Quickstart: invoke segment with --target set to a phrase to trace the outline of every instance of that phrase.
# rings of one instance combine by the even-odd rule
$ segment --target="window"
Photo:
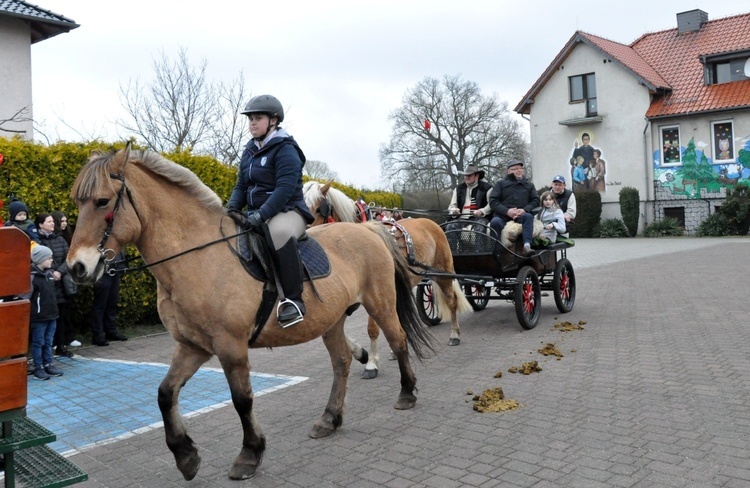
[[[661,127],[662,159],[662,165],[677,165],[681,164],[681,152],[679,127],[675,126]]]
[[[733,162],[735,158],[734,154],[733,137],[733,125],[732,121],[718,121],[711,124],[712,130],[713,154],[713,162],[718,163]]]
[[[732,55],[727,55],[704,59],[707,84],[719,84],[750,79],[750,59],[746,52],[742,54],[733,53]]]
[[[665,219],[670,218],[677,220],[680,226],[684,228],[685,226],[685,211],[684,207],[664,207],[664,215]]]
[[[598,113],[596,95],[595,73],[589,73],[589,74],[573,76],[569,78],[570,96],[570,102],[577,102],[586,101],[586,117],[596,116]]]

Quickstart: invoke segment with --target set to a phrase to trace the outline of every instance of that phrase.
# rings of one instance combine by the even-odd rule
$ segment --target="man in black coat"
[[[493,217],[489,225],[496,233],[496,238],[500,238],[501,233],[507,222],[514,221],[522,224],[523,232],[524,254],[529,255],[534,253],[531,247],[533,232],[534,213],[540,206],[540,200],[533,183],[524,177],[524,166],[522,162],[517,160],[511,160],[507,166],[507,176],[495,184],[490,195],[490,205],[493,211]]]

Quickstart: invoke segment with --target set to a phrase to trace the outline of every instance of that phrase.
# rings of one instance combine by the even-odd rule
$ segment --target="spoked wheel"
[[[427,323],[432,326],[438,325],[442,321],[437,304],[437,298],[434,292],[434,285],[432,281],[428,281],[425,283],[419,284],[417,287],[416,297],[418,305],[419,316]]]
[[[553,292],[556,305],[560,312],[565,313],[572,311],[575,302],[576,290],[575,274],[571,262],[565,258],[561,258],[557,263],[554,271],[553,280]]]
[[[532,329],[537,325],[540,314],[541,304],[541,290],[539,277],[532,267],[528,266],[524,266],[520,270],[518,274],[514,292],[514,301],[517,317],[522,327],[528,330]]]
[[[491,288],[475,284],[465,284],[464,288],[466,296],[474,311],[479,311],[485,309],[489,302],[489,297],[491,293]]]

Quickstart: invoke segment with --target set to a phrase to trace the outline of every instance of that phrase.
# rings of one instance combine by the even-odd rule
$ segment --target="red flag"
[[[425,130],[429,131],[431,127],[431,124],[429,120],[427,119],[425,119],[424,122],[424,126]]]

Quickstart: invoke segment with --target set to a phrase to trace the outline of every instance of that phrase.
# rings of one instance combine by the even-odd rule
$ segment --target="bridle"
[[[104,248],[111,234],[115,218],[123,202],[123,195],[126,194],[132,205],[137,217],[140,221],[140,216],[135,205],[129,188],[128,188],[123,175],[118,173],[110,173],[110,178],[121,181],[122,185],[118,192],[113,210],[108,213],[104,218],[107,223],[107,227],[104,231],[102,239],[96,249],[101,253],[105,266],[105,273],[112,277],[118,272],[113,265],[113,261],[116,255],[115,251],[110,248]]]
[[[334,216],[335,212],[333,205],[328,201],[327,197],[324,196],[317,208],[316,213],[320,215],[323,219],[325,223],[331,223],[335,222]]]
[[[139,221],[141,220],[140,215],[137,209],[130,190],[127,186],[124,175],[117,173],[110,173],[110,178],[121,181],[122,185],[118,192],[114,207],[105,217],[107,225],[97,249],[101,253],[105,266],[105,273],[110,276],[114,276],[118,273],[123,273],[135,271],[140,271],[176,258],[194,251],[200,250],[215,244],[228,241],[233,238],[246,234],[252,230],[244,230],[238,233],[227,236],[224,235],[222,227],[220,226],[222,238],[191,248],[155,262],[141,265],[134,268],[125,267],[128,263],[137,259],[143,259],[139,255],[114,262],[116,255],[114,250],[105,246],[111,234],[115,218],[119,209],[123,204],[123,195],[126,194]]]

